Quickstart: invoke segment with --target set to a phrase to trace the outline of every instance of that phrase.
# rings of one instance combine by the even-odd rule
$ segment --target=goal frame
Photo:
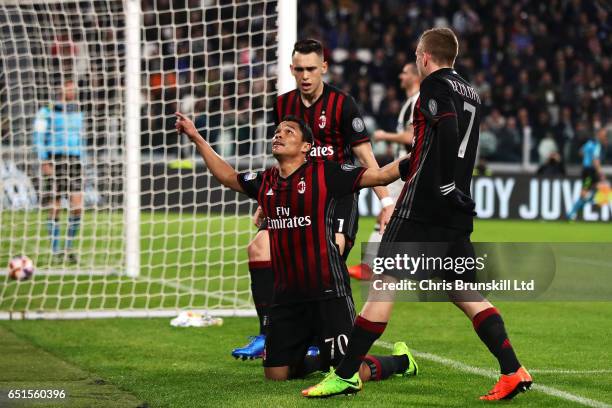
[[[140,0],[123,0],[125,17],[125,40],[126,54],[125,87],[125,141],[124,158],[126,162],[126,177],[124,185],[125,203],[124,209],[125,241],[125,275],[136,280],[140,275],[140,256],[141,166],[140,126],[141,82],[141,28],[143,24],[143,14]],[[292,49],[297,37],[297,0],[279,0],[277,4],[277,91],[279,95],[294,88],[294,81],[289,69]],[[58,320],[69,319],[174,317],[180,309],[131,309],[121,310],[5,311],[0,311],[0,320]],[[256,316],[255,308],[249,309],[226,309],[198,310],[198,312],[223,317],[232,316],[239,317]],[[18,4],[61,3],[63,0],[0,0],[0,4],[11,5]]]

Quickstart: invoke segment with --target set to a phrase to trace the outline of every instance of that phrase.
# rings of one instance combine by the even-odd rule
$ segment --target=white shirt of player
[[[413,121],[414,107],[419,97],[420,93],[421,92],[417,92],[409,97],[403,105],[399,113],[397,126],[396,133],[402,133],[412,125]],[[399,149],[396,150],[396,158],[407,154],[403,145],[399,145]]]
[[[409,97],[403,105],[399,113],[396,131],[398,133],[402,133],[412,125],[413,121],[414,107],[419,96],[420,92],[417,92]],[[404,183],[400,178],[389,185],[388,186],[388,190],[392,198],[396,201],[401,193]],[[397,143],[397,147],[395,150],[395,157],[396,159],[407,154],[404,144]]]

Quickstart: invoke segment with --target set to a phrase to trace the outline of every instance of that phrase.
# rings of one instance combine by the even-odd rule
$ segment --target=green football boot
[[[344,379],[335,374],[333,367],[323,380],[319,383],[302,391],[302,396],[309,398],[325,398],[337,395],[346,395],[358,393],[363,388],[363,384],[357,371],[350,379]]]
[[[397,356],[406,355],[408,359],[409,364],[406,370],[402,373],[395,375],[402,376],[414,376],[418,375],[419,368],[417,363],[405,342],[396,342],[393,347],[392,355]]]

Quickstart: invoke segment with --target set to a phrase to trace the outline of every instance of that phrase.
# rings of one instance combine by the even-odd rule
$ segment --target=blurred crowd
[[[405,63],[413,61],[417,40],[422,31],[433,26],[450,26],[459,37],[460,49],[456,70],[474,84],[482,97],[485,116],[482,120],[480,154],[485,160],[503,162],[521,162],[524,155],[529,162],[562,171],[565,163],[577,163],[579,148],[599,127],[612,125],[612,14],[598,1],[565,0],[535,1],[531,0],[476,0],[472,1],[432,0],[383,0],[379,1],[335,0],[300,0],[299,36],[319,38],[328,46],[327,55],[332,68],[330,80],[354,96],[365,113],[373,118],[375,127],[394,132],[404,93],[399,87],[398,75]]]
[[[566,163],[577,163],[579,147],[599,128],[612,125],[612,14],[601,0],[462,0],[298,0],[298,37],[322,39],[331,68],[328,80],[353,95],[362,108],[369,128],[394,131],[405,94],[399,87],[398,75],[405,63],[413,61],[416,43],[422,31],[433,26],[451,26],[460,38],[460,52],[455,68],[479,90],[486,113],[481,125],[480,155],[485,161],[538,164],[561,170]],[[176,155],[182,142],[174,131],[173,111],[180,110],[195,116],[198,127],[206,130],[208,140],[217,148],[231,146],[225,153],[246,156],[262,152],[251,143],[254,138],[265,140],[267,116],[276,92],[276,1],[265,0],[141,0],[143,20],[141,142],[144,150]],[[120,146],[119,134],[122,100],[120,89],[124,67],[122,0],[56,2],[34,8],[22,16],[25,27],[4,24],[0,32],[12,41],[29,27],[39,27],[40,32],[29,30],[30,41],[15,41],[16,53],[30,53],[37,62],[36,101],[49,101],[50,72],[77,80],[81,94],[79,99],[91,120],[90,144]],[[15,58],[14,69],[7,70],[7,81],[14,82],[19,71],[30,69]],[[3,108],[11,104],[1,102],[13,98],[9,91],[1,91],[0,101]],[[608,149],[608,160],[612,160],[612,149]]]
[[[142,68],[144,85],[147,90],[142,108],[142,145],[153,150],[175,153],[173,149],[181,143],[174,129],[174,112],[179,110],[195,117],[196,127],[206,131],[207,140],[218,150],[222,150],[221,145],[230,145],[224,153],[245,156],[256,153],[252,141],[256,124],[266,122],[267,107],[272,106],[272,99],[275,94],[276,28],[276,4],[270,1],[194,0],[143,0],[141,4],[144,18],[144,42]]]
[[[142,17],[141,78],[141,144],[144,152],[175,156],[189,143],[178,136],[174,128],[174,112],[180,110],[194,117],[199,128],[205,130],[207,139],[219,150],[226,146],[226,153],[244,156],[254,154],[253,129],[258,123],[265,123],[276,92],[276,2],[268,0],[141,0]],[[0,118],[9,117],[9,106],[16,112],[20,106],[26,111],[18,117],[32,116],[40,106],[53,102],[64,80],[73,79],[78,85],[78,105],[86,116],[86,141],[96,155],[112,146],[122,146],[121,132],[124,103],[122,88],[125,75],[125,2],[121,0],[69,1],[29,3],[0,10],[0,34],[8,55],[25,57],[3,59],[7,73],[0,76]],[[23,99],[19,88],[10,88],[6,83],[22,83],[23,93],[34,97],[21,104],[12,104],[7,101]],[[9,120],[1,120],[0,133],[9,132]],[[36,75],[19,77],[19,73],[33,71]],[[8,25],[8,18],[22,23]],[[264,129],[260,132],[262,141],[266,134]],[[17,129],[25,126],[14,124]]]

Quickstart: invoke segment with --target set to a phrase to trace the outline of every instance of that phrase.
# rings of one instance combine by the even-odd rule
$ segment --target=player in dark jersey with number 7
[[[389,184],[407,171],[408,160],[398,160],[381,169],[360,167],[328,161],[312,161],[306,159],[313,145],[312,131],[302,119],[292,116],[286,116],[276,129],[272,142],[272,152],[279,164],[262,172],[238,173],[213,150],[184,115],[177,113],[176,130],[184,133],[193,141],[211,173],[225,186],[255,199],[261,207],[268,225],[274,281],[274,305],[271,310],[264,355],[264,372],[267,379],[282,380],[298,377],[336,365],[346,350],[348,336],[355,314],[346,264],[334,239],[333,220],[334,208],[338,201],[362,188]],[[359,371],[361,380],[380,380],[395,374],[399,375],[416,374],[418,368],[405,343],[399,342],[394,345],[393,356],[367,356]],[[306,352],[313,340],[321,352],[315,356],[308,356]]]
[[[413,111],[414,141],[405,185],[396,205],[395,211],[383,236],[378,256],[387,257],[386,251],[395,243],[408,242],[424,247],[429,243],[445,243],[443,257],[474,257],[474,250],[469,238],[473,229],[474,203],[468,195],[478,142],[481,106],[480,97],[471,85],[452,69],[459,49],[456,35],[449,28],[436,28],[425,31],[420,38],[416,51],[417,66],[422,79],[420,95]],[[493,389],[481,397],[482,400],[510,399],[531,386],[532,378],[520,364],[507,335],[504,323],[498,310],[477,292],[469,294],[469,301],[450,291],[449,298],[470,319],[477,334],[498,361],[502,375]],[[392,293],[388,293],[384,301],[377,301],[380,294],[371,289],[369,297],[353,327],[345,356],[335,371],[318,384],[302,391],[305,397],[321,397],[358,392],[362,386],[358,380],[357,372],[363,357],[383,332],[389,320],[393,305]],[[474,281],[474,270],[464,276],[451,271],[442,278],[446,280]],[[381,275],[383,282],[394,283],[398,281],[397,271],[386,271]]]

